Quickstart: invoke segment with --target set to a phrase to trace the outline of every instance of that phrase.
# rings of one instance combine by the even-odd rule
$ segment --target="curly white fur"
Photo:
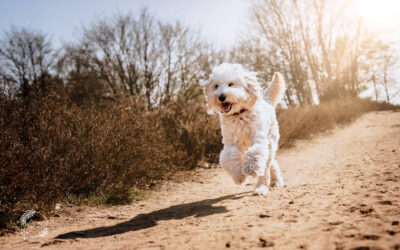
[[[279,128],[275,113],[275,107],[281,100],[286,87],[283,78],[279,73],[275,73],[270,87],[264,99],[262,94],[262,90],[257,80],[256,73],[244,70],[241,65],[224,63],[214,68],[209,80],[205,84],[204,89],[207,100],[207,109],[210,114],[218,112],[219,114],[224,147],[220,155],[220,164],[232,177],[235,183],[242,184],[248,176],[258,176],[258,180],[253,194],[268,194],[268,185],[275,186],[283,186],[284,184],[281,174],[280,168],[274,157],[278,147],[279,135]]]

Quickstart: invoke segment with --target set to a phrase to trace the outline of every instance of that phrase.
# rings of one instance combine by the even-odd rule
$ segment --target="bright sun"
[[[360,16],[364,18],[365,21],[369,24],[376,26],[379,28],[399,29],[398,25],[400,24],[400,0],[358,0],[357,5],[357,10]]]

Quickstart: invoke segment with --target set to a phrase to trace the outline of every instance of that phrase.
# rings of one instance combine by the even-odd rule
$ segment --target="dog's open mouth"
[[[227,102],[223,103],[222,104],[222,111],[223,113],[227,113],[231,111],[232,107],[232,104]]]

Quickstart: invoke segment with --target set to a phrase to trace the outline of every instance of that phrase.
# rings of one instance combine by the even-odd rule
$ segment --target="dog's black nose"
[[[225,101],[226,97],[224,94],[220,94],[218,99],[222,102]]]

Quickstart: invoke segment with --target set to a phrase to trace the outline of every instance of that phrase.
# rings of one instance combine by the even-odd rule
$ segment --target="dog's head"
[[[247,71],[239,64],[232,64],[224,63],[214,68],[210,77],[206,82],[204,86],[204,91],[207,101],[207,110],[209,114],[220,112],[224,115],[231,115],[239,112],[242,110],[248,110],[252,109],[257,99],[261,97],[261,88],[258,83],[256,73]]]

